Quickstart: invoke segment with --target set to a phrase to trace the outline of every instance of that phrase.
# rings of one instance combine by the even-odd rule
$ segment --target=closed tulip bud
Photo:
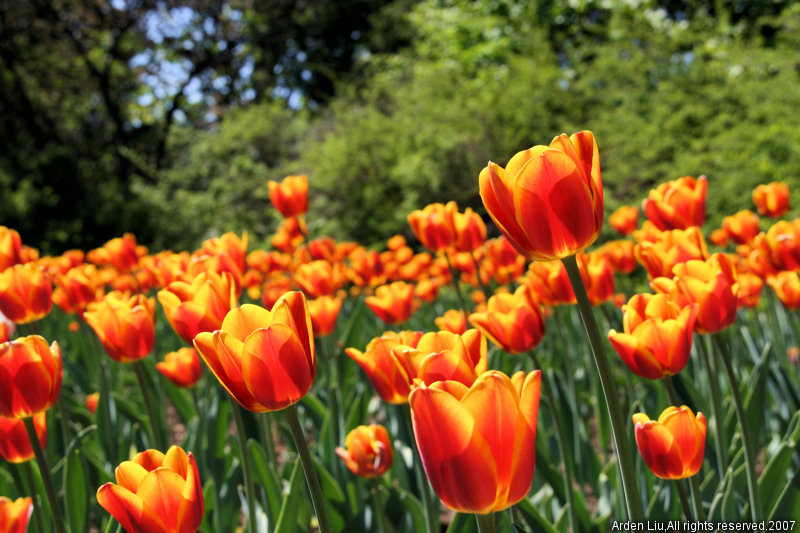
[[[33,500],[29,497],[19,498],[15,501],[5,497],[0,497],[0,530],[3,533],[25,533],[33,510]]]
[[[407,402],[410,391],[409,381],[404,370],[399,364],[391,350],[397,346],[416,347],[423,334],[419,332],[407,331],[398,332],[388,331],[381,336],[370,341],[363,352],[353,348],[348,348],[344,351],[361,366],[378,394],[385,401],[392,404],[402,404]]]
[[[396,324],[401,324],[407,321],[415,309],[414,294],[414,285],[406,283],[402,281],[398,281],[390,284],[381,286],[376,289],[375,295],[365,298],[365,302],[370,309],[384,322],[389,325]]]
[[[634,206],[621,206],[609,216],[609,223],[613,229],[622,235],[627,236],[635,230],[638,224],[639,209]]]
[[[252,304],[246,304],[229,312],[224,319],[220,330],[200,333],[194,340],[195,348],[223,386],[242,407],[255,412],[277,411],[296,403],[308,392],[316,374],[316,358],[312,327],[305,296],[299,292],[289,292],[280,297],[271,311]]]
[[[459,251],[466,252],[472,252],[484,244],[486,240],[487,231],[486,226],[479,214],[475,213],[471,208],[467,208],[464,213],[456,212],[454,215],[454,223],[456,234],[455,248]]]
[[[0,273],[11,266],[18,264],[22,262],[21,251],[22,242],[19,233],[15,230],[0,225]]]
[[[706,420],[703,414],[699,412],[695,416],[690,408],[686,406],[679,407],[671,406],[664,410],[656,422],[643,413],[638,413],[633,416],[637,446],[646,464],[657,477],[665,479],[681,479],[691,477],[699,471],[703,464],[706,435]]]
[[[117,467],[115,473],[117,484],[106,483],[97,490],[97,499],[101,506],[115,518],[127,532],[170,533],[194,533],[201,526],[204,510],[202,485],[194,456],[173,445],[165,454],[153,449],[140,453]]]
[[[442,381],[414,389],[409,399],[416,442],[426,474],[435,492],[446,505],[457,512],[483,514],[504,510],[524,498],[529,492],[534,473],[535,459],[534,451],[541,378],[540,370],[525,375],[520,371],[511,378],[498,371],[483,372],[470,388],[456,381]]]
[[[651,190],[648,196],[643,202],[642,206],[645,216],[661,230],[686,229],[693,226],[701,226],[705,220],[706,210],[707,180],[703,175],[697,179],[687,176],[661,184],[658,188]]]
[[[0,273],[0,311],[9,319],[18,324],[28,323],[39,319],[47,315],[52,307],[52,285],[45,275],[44,271],[32,264],[19,264],[8,268]]]
[[[511,354],[519,354],[534,349],[541,341],[544,334],[544,318],[541,308],[532,295],[528,287],[523,285],[519,287],[514,294],[502,293],[496,294],[489,299],[486,312],[471,314],[469,318],[470,323],[481,330],[494,344]]]
[[[89,304],[84,316],[87,323],[94,330],[109,356],[116,361],[125,363],[139,360],[147,356],[153,350],[155,331],[154,313],[155,301],[140,294],[131,296],[120,292],[112,292],[107,294],[103,300]]]
[[[596,240],[602,226],[603,214],[603,193],[598,148],[593,134],[587,130],[568,137],[563,134],[555,138],[549,146],[536,146],[512,156],[505,169],[491,162],[481,173],[479,178],[480,194],[487,211],[499,229],[519,252],[530,259],[547,261],[565,258],[583,250]]]
[[[0,344],[0,415],[9,418],[26,418],[48,409],[54,405],[60,393],[63,375],[62,358],[59,346],[55,341],[49,346],[43,337],[36,335],[31,335]]]
[[[23,419],[17,418],[7,418],[0,415],[0,456],[6,461],[12,463],[21,463],[29,461],[34,458],[34,454]],[[43,449],[46,447],[47,439],[47,429],[46,412],[43,411],[34,415],[33,418],[35,430]]]
[[[648,379],[658,379],[679,373],[688,362],[691,351],[693,330],[698,310],[696,303],[681,310],[664,295],[636,294],[623,308],[623,333],[612,329],[608,334],[609,341],[629,368],[638,376]]]
[[[189,347],[185,347],[172,352],[167,353],[164,361],[156,363],[156,369],[177,386],[183,388],[188,388],[193,386],[199,381],[202,376],[202,367],[199,356],[194,348]]]
[[[85,403],[86,408],[91,414],[95,414],[97,410],[99,402],[100,394],[97,392],[90,394],[86,396]]]
[[[187,343],[191,343],[196,335],[201,332],[210,332],[218,329],[227,313],[237,305],[236,288],[232,274],[226,272],[219,274],[211,272],[203,272],[194,277],[190,284],[184,281],[175,281],[171,283],[164,289],[158,292],[158,299],[170,324],[179,336]]]
[[[582,279],[588,295],[591,305],[596,306],[608,301],[614,297],[615,291],[615,285],[614,272],[609,261],[604,256],[597,254],[582,254],[578,255],[578,263]]]
[[[361,425],[349,432],[345,440],[345,448],[337,447],[335,451],[351,472],[358,476],[366,478],[372,478],[382,475],[391,467],[393,460],[393,449],[387,431],[383,425]]]
[[[339,312],[341,309],[343,302],[341,298],[330,296],[322,296],[308,302],[309,309],[314,333],[316,337],[324,337],[329,335],[334,332]]]
[[[297,175],[295,176],[287,176],[280,182],[270,180],[268,184],[270,201],[277,210],[286,218],[296,217],[305,214],[308,209],[308,180],[306,175]]]
[[[440,251],[453,245],[456,239],[455,218],[457,207],[456,202],[450,202],[446,205],[439,203],[430,204],[422,210],[416,210],[408,215],[408,222],[419,241],[427,248],[432,251]]]
[[[784,182],[771,182],[773,183],[758,186],[753,190],[752,197],[753,201],[757,208],[758,212],[764,216],[775,218],[781,217],[790,208],[790,197],[788,185]]]
[[[635,254],[637,259],[647,271],[651,279],[662,276],[671,276],[673,267],[677,264],[694,259],[705,260],[708,256],[708,250],[703,236],[698,227],[691,227],[686,230],[673,230],[660,233],[655,237],[656,241],[646,240],[640,241],[635,248]]]
[[[438,317],[434,319],[437,328],[443,331],[449,331],[453,333],[460,334],[464,333],[467,329],[468,326],[466,317],[463,311],[459,310],[451,309],[446,311],[442,317]]]

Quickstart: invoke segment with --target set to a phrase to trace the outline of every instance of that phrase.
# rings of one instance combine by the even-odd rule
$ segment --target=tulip
[[[761,293],[764,283],[762,278],[750,272],[740,272],[737,277],[738,290],[737,293],[737,308],[748,307],[753,308],[757,306],[760,300]]]
[[[470,323],[481,330],[494,344],[511,354],[518,354],[526,352],[536,347],[542,340],[544,333],[544,320],[541,308],[528,287],[524,285],[519,287],[514,294],[498,293],[490,298],[485,312],[471,314],[469,318]]]
[[[651,190],[647,198],[641,203],[645,216],[661,230],[686,229],[693,226],[702,226],[705,219],[707,187],[708,183],[705,176],[701,176],[697,179],[687,176],[661,184],[657,189]]]
[[[471,329],[460,335],[445,331],[425,333],[419,340],[415,347],[399,345],[392,348],[392,354],[403,371],[410,388],[421,383],[430,385],[437,381],[457,381],[467,386],[471,385],[479,375],[487,370],[487,349],[486,340],[478,329]]]
[[[608,242],[596,249],[595,253],[605,257],[610,263],[614,271],[627,274],[632,272],[637,265],[635,253],[635,244],[628,240],[617,240]]]
[[[33,510],[33,500],[29,497],[19,498],[13,501],[5,497],[0,497],[0,530],[3,533],[25,533]]]
[[[373,286],[385,282],[384,266],[381,261],[379,252],[375,250],[369,250],[359,247],[351,252],[348,256],[350,264],[353,281],[357,286]]]
[[[15,418],[7,418],[0,415],[0,456],[6,461],[12,463],[21,463],[29,461],[33,459],[35,455],[23,420]],[[46,447],[47,439],[47,427],[46,412],[42,411],[33,416],[35,430],[42,447]]]
[[[441,251],[453,245],[456,239],[455,216],[457,209],[456,203],[451,201],[446,205],[438,203],[430,204],[422,210],[416,210],[408,215],[408,222],[419,241],[427,248],[432,251]]]
[[[593,134],[587,130],[568,137],[563,134],[555,138],[549,146],[537,146],[518,153],[511,158],[505,169],[490,162],[479,176],[480,194],[487,211],[499,229],[521,254],[531,259],[548,261],[565,258],[585,249],[596,239],[601,229],[603,216],[603,193],[598,148]]]
[[[625,237],[636,229],[638,221],[639,209],[634,206],[621,206],[609,216],[609,223],[613,229]]]
[[[369,478],[380,476],[390,468],[393,461],[393,449],[387,431],[383,425],[361,425],[349,432],[345,440],[345,448],[337,447],[335,451],[351,472],[360,477]]]
[[[15,324],[6,317],[0,311],[0,343],[6,342],[10,340],[16,328]]]
[[[126,363],[139,360],[147,356],[153,350],[155,331],[154,315],[155,301],[140,294],[132,296],[119,292],[112,292],[107,294],[103,300],[89,304],[84,316],[87,323],[96,333],[109,356],[116,361]]]
[[[767,283],[774,291],[783,305],[787,308],[792,309],[800,309],[800,278],[797,272],[789,272],[783,271],[778,273],[774,276],[767,279]]]
[[[712,231],[709,236],[709,241],[716,246],[723,247],[727,246],[729,240],[729,236],[727,231],[723,228],[719,228]]]
[[[207,239],[202,243],[200,255],[204,255],[213,256],[227,259],[223,263],[231,266],[224,271],[229,271],[237,278],[244,274],[246,267],[246,257],[248,245],[248,235],[245,231],[241,237],[232,232],[227,232],[219,237]],[[216,272],[222,273],[221,269]]]
[[[695,304],[681,309],[664,295],[636,294],[623,308],[623,324],[624,332],[620,333],[612,329],[608,334],[609,341],[629,368],[638,376],[648,379],[658,379],[679,373],[688,363],[692,344],[692,334],[699,306]]]
[[[782,220],[777,222],[764,233],[757,235],[753,241],[753,247],[765,255],[774,269],[791,271],[800,270],[800,219],[796,219],[790,222]]]
[[[790,207],[790,197],[788,185],[784,182],[771,182],[773,183],[758,186],[753,190],[752,197],[753,201],[756,206],[759,213],[765,216],[776,218],[781,217]]]
[[[334,331],[337,319],[343,303],[341,298],[330,296],[322,296],[308,302],[309,310],[311,318],[313,330],[316,337],[324,337],[330,335]]]
[[[271,239],[271,243],[274,248],[288,254],[292,254],[299,245],[304,241],[307,234],[307,227],[304,221],[300,217],[284,218]]]
[[[447,506],[458,512],[482,514],[504,510],[524,498],[529,492],[534,473],[535,457],[534,449],[540,390],[541,371],[533,371],[526,376],[520,371],[511,378],[498,371],[489,371],[480,375],[471,387],[452,381],[443,381],[414,389],[409,398],[415,438],[426,474],[435,492]]]
[[[59,346],[55,341],[49,346],[42,336],[31,335],[0,344],[0,415],[9,418],[28,418],[53,406],[58,398],[61,388],[63,374],[61,352]]]
[[[485,224],[479,214],[475,213],[471,208],[467,208],[464,213],[458,212],[454,213],[454,224],[456,235],[456,239],[454,245],[457,250],[463,252],[472,252],[482,246],[486,240],[487,230]]]
[[[277,210],[286,218],[296,217],[305,214],[308,209],[308,181],[306,175],[297,175],[295,176],[287,176],[280,182],[270,180],[268,184],[270,201]]]
[[[373,339],[368,343],[364,352],[351,347],[345,350],[346,354],[359,364],[366,374],[379,396],[385,401],[392,404],[402,404],[407,402],[410,391],[409,382],[405,373],[392,353],[392,349],[398,346],[416,347],[423,334],[419,332],[407,331],[398,332],[388,331],[380,337]]]
[[[737,244],[744,244],[749,242],[760,232],[759,221],[759,217],[754,213],[748,210],[742,210],[731,216],[725,217],[722,222],[722,227],[725,231],[726,235],[732,239]]]
[[[52,286],[42,269],[38,268],[32,264],[19,264],[8,268],[0,273],[0,311],[9,319],[18,324],[28,323],[40,319],[49,313],[52,307]]]
[[[137,454],[129,461],[122,462],[115,470],[117,484],[106,483],[97,490],[97,500],[103,508],[119,521],[123,528],[130,533],[136,532],[149,533],[193,533],[201,526],[204,510],[202,486],[197,466],[193,455],[174,445],[165,454],[153,449]]]
[[[414,285],[406,283],[402,281],[398,281],[390,284],[378,287],[375,292],[375,296],[370,296],[365,298],[365,302],[370,309],[384,322],[389,325],[396,324],[401,324],[407,321],[415,309],[415,303],[413,299],[414,293]]]
[[[52,295],[53,302],[61,308],[66,313],[77,313],[82,316],[85,308],[88,304],[102,298],[104,293],[96,266],[89,264],[83,264],[70,269],[65,274],[54,277],[56,288]]]
[[[146,255],[146,250],[139,247],[134,235],[130,233],[126,233],[120,238],[115,238],[108,241],[100,248],[90,251],[86,258],[91,262],[98,265],[103,265],[112,264],[119,272],[125,272],[134,268],[138,263],[141,256]]]
[[[584,254],[582,253],[577,256],[582,279],[588,295],[591,305],[596,306],[612,299],[615,293],[615,285],[614,272],[610,263],[604,256],[597,254]]]
[[[11,266],[22,262],[21,251],[22,242],[18,232],[5,226],[0,225],[0,272]]]
[[[219,330],[212,332],[201,332],[194,340],[195,348],[228,393],[244,408],[254,412],[265,412],[283,409],[299,401],[308,392],[316,372],[316,356],[311,321],[305,297],[301,292],[289,292],[280,297],[271,311],[253,304],[246,304],[232,310],[226,316]]]
[[[164,309],[165,314],[170,324],[179,336],[186,342],[191,344],[195,336],[201,332],[209,332],[219,329],[226,314],[237,305],[236,288],[233,277],[229,272],[224,272],[220,275],[213,272],[203,272],[194,277],[190,284],[184,281],[175,281],[171,283],[164,289],[158,292],[158,299]]]
[[[664,410],[656,422],[643,413],[638,413],[633,416],[637,446],[646,464],[656,476],[665,479],[683,479],[694,475],[702,468],[706,436],[706,420],[703,414],[699,412],[695,416],[688,406],[679,407],[671,406]]]
[[[294,280],[300,288],[313,298],[326,295],[332,295],[342,284],[343,280],[341,271],[328,261],[324,260],[319,260],[303,264],[298,266],[294,274]]]
[[[537,298],[547,305],[570,304],[576,303],[575,295],[570,282],[566,268],[561,262],[552,262],[548,263],[534,262],[529,265],[526,284]]]
[[[458,334],[464,333],[467,329],[467,320],[464,312],[460,310],[451,309],[446,311],[442,317],[438,317],[434,319],[436,327],[443,331],[449,331]]]
[[[100,394],[99,392],[95,392],[90,394],[86,396],[85,403],[86,408],[91,414],[95,414],[97,410],[99,402]]]
[[[691,227],[686,230],[672,230],[661,233],[656,237],[657,241],[642,240],[635,246],[635,256],[648,272],[650,279],[662,276],[671,276],[674,265],[694,259],[702,260],[708,258],[708,250],[702,234],[698,227]]]
[[[156,363],[156,368],[160,372],[178,387],[187,388],[194,386],[202,376],[202,368],[199,357],[195,349],[190,347],[185,347],[175,351],[167,353],[164,361]]]

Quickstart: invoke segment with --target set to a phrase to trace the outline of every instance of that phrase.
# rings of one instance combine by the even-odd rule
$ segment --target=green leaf
[[[305,486],[301,463],[298,458],[295,463],[290,476],[288,489],[283,500],[278,518],[275,524],[274,533],[289,533],[295,531],[301,503],[309,499],[307,488]]]
[[[793,415],[788,427],[786,434],[775,453],[766,464],[758,481],[759,488],[763,509],[768,510],[767,516],[772,515],[783,494],[775,489],[786,485],[788,471],[792,463],[792,459],[800,443],[800,410]]]
[[[558,533],[558,531],[529,499],[525,498],[516,504],[516,508],[520,511],[523,517],[535,531],[541,531],[545,533]]]
[[[278,515],[281,509],[281,489],[280,482],[272,466],[267,463],[266,453],[263,447],[257,442],[251,439],[248,443],[249,452],[253,461],[255,470],[259,477],[266,494],[268,509],[267,509],[270,522],[275,523]]]
[[[411,493],[400,488],[400,499],[408,513],[411,523],[411,531],[425,531],[427,527],[427,522],[425,516],[425,511],[421,502]]]
[[[86,480],[81,455],[79,450],[74,450],[68,453],[65,470],[65,490],[66,510],[67,520],[70,526],[70,531],[77,532],[85,530],[87,514],[88,502]]]

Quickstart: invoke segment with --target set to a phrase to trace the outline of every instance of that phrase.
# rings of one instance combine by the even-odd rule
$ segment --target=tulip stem
[[[34,422],[32,417],[28,417],[23,419],[24,424],[35,456],[48,500],[50,505],[56,532],[61,533],[66,532],[62,515],[48,465],[35,428]]]
[[[496,533],[496,525],[495,516],[494,512],[491,512],[487,514],[475,514],[476,519],[479,533]]]
[[[42,507],[41,496],[36,493],[36,488],[33,477],[32,468],[29,461],[23,462],[23,468],[30,493],[34,502],[34,508],[33,513],[36,524],[37,531],[40,533],[45,533],[45,531],[42,519]]]
[[[373,496],[373,504],[375,508],[375,512],[377,525],[377,533],[387,533],[388,531],[386,521],[386,517],[383,506],[381,494],[380,495],[381,487],[380,482],[375,478],[372,492]]]
[[[458,278],[456,273],[453,267],[450,259],[446,249],[442,251],[442,252],[446,260],[451,277],[451,282],[454,288],[461,307],[464,313],[465,317],[469,317],[469,312],[466,305],[465,300],[461,291]]]
[[[643,509],[635,475],[635,470],[630,443],[626,436],[625,425],[610,365],[605,353],[603,342],[580,273],[575,256],[573,255],[562,259],[568,274],[577,302],[578,307],[591,347],[610,417],[615,448],[618,460],[629,519],[633,522],[644,522]]]
[[[427,520],[428,529],[428,533],[436,533],[439,529],[439,523],[438,514],[434,500],[431,494],[431,489],[421,459],[414,435],[411,414],[410,405],[407,403],[402,405],[405,415],[405,419],[411,447],[414,453],[414,463],[417,475],[419,490],[422,496]]]
[[[694,506],[694,513],[697,521],[702,521],[705,519],[705,515],[703,506],[702,495],[697,475],[692,475],[689,479]]]
[[[687,521],[694,521],[691,511],[691,509],[685,488],[684,484],[683,479],[676,479],[675,483],[684,515]]]
[[[160,428],[158,424],[150,392],[147,385],[147,379],[145,375],[142,361],[136,361],[132,363],[145,404],[150,422],[151,430],[154,446],[158,451],[164,451],[165,449],[162,442]]]
[[[241,412],[241,408],[229,394],[228,398],[234,418],[239,444],[243,474],[244,478],[247,503],[248,532],[253,533],[258,533],[255,503],[255,494],[253,476],[249,452],[247,445],[247,439],[246,432]]]
[[[489,297],[489,293],[488,288],[483,281],[481,274],[480,264],[475,255],[474,251],[470,253],[471,257],[476,270],[476,276],[480,287],[487,299]]]
[[[704,338],[695,334],[696,345],[707,372],[711,395],[711,406],[713,417],[717,463],[718,474],[720,479],[724,479],[727,462],[727,440],[725,437],[722,406],[719,385],[713,363],[708,351]]]
[[[676,407],[682,407],[674,385],[671,375],[668,374],[664,376],[663,381],[669,398],[669,402]]]
[[[323,494],[311,455],[307,446],[304,433],[297,413],[297,409],[295,405],[291,405],[284,409],[290,428],[301,462],[309,489],[313,505],[318,521],[321,533],[332,533]]]
[[[724,366],[726,375],[730,385],[736,413],[740,427],[744,446],[746,470],[747,477],[751,520],[756,523],[761,520],[762,514],[757,483],[758,479],[755,470],[755,450],[747,422],[746,414],[742,400],[737,379],[731,364],[729,351],[720,333],[713,333],[713,338]]]
[[[560,451],[565,467],[564,477],[566,501],[569,511],[569,516],[571,531],[576,533],[578,524],[576,511],[573,498],[573,490],[574,476],[572,462],[567,450],[567,443],[562,420],[558,412],[554,394],[550,385],[549,375],[546,375],[544,370],[536,354],[532,350],[530,353],[535,365],[542,373],[542,377],[541,382],[556,425],[558,443]]]

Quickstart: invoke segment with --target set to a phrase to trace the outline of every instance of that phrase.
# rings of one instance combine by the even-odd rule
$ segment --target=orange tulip
[[[103,508],[119,521],[123,528],[130,533],[194,533],[201,526],[204,510],[202,486],[197,466],[193,455],[176,446],[172,446],[165,454],[153,449],[137,454],[129,461],[122,462],[115,470],[117,484],[106,483],[97,490],[97,500]]]
[[[486,242],[486,259],[481,266],[482,269],[490,279],[493,278],[500,284],[505,284],[521,276],[525,269],[528,261],[521,255],[517,251],[507,238],[502,236]]]
[[[731,216],[728,216],[723,219],[722,226],[728,236],[737,244],[743,244],[751,241],[760,231],[758,215],[748,210],[742,210]]]
[[[550,261],[565,258],[585,249],[596,239],[601,229],[603,217],[603,193],[598,148],[593,134],[587,130],[568,137],[563,134],[555,138],[549,146],[536,146],[512,156],[505,169],[491,162],[481,173],[479,180],[481,198],[489,214],[499,229],[521,254],[531,259]]]
[[[764,233],[757,235],[753,241],[753,246],[767,257],[771,265],[777,270],[785,270],[789,271],[800,270],[800,219],[796,219],[790,222],[782,220],[777,222]]]
[[[776,218],[780,217],[790,208],[790,197],[788,185],[784,182],[771,182],[773,183],[759,185],[753,190],[752,197],[753,201],[756,206],[759,213],[765,216]]]
[[[596,249],[595,253],[605,257],[611,264],[614,271],[627,274],[632,272],[637,265],[635,253],[635,244],[628,240],[616,240],[607,242],[603,245]]]
[[[103,291],[96,266],[89,264],[83,264],[70,269],[65,274],[56,276],[55,281],[56,288],[52,295],[53,302],[61,308],[65,313],[78,313],[81,317],[86,305],[103,297]]]
[[[370,250],[360,247],[351,252],[348,257],[352,273],[352,279],[355,284],[361,286],[373,286],[385,282],[384,267],[381,261],[379,252],[375,250]]]
[[[195,349],[190,347],[184,347],[172,352],[167,353],[164,361],[156,363],[156,368],[160,372],[178,387],[187,388],[194,386],[202,376],[202,368],[199,357]]]
[[[532,292],[539,300],[548,305],[569,304],[573,304],[577,302],[565,267],[561,262],[552,262],[548,263],[532,262],[528,268],[528,275],[525,282]]]
[[[471,314],[469,318],[470,323],[481,330],[494,344],[511,354],[519,354],[534,349],[541,341],[544,334],[544,320],[541,308],[526,285],[519,287],[514,294],[498,293],[490,298],[485,312]]]
[[[709,236],[709,240],[711,243],[720,247],[724,247],[727,246],[729,240],[729,236],[726,230],[722,228],[718,228],[720,229],[713,230]]]
[[[288,254],[292,254],[299,245],[304,241],[307,234],[307,227],[304,221],[300,217],[284,218],[271,239],[271,243],[274,248]]]
[[[118,270],[122,272],[128,271],[134,268],[138,263],[141,256],[146,255],[146,250],[138,246],[135,236],[130,233],[125,233],[122,237],[115,238],[108,241],[100,248],[90,251],[87,255],[87,260],[97,265],[104,265],[111,264]]]
[[[279,410],[297,403],[308,391],[316,374],[316,358],[312,327],[305,296],[300,292],[290,292],[283,295],[270,311],[256,305],[246,304],[229,312],[224,319],[220,330],[200,333],[194,340],[195,348],[223,386],[239,404],[250,411],[263,412]]]
[[[578,263],[582,279],[588,295],[591,305],[596,306],[612,299],[615,293],[615,285],[614,272],[610,262],[603,256],[595,253],[587,254],[582,253],[578,255]]]
[[[393,449],[387,431],[383,425],[361,425],[349,432],[345,440],[345,448],[337,447],[335,451],[351,472],[360,477],[369,478],[380,476],[390,468],[393,461]]]
[[[486,226],[480,215],[474,212],[471,208],[467,208],[464,213],[456,212],[454,215],[454,223],[456,235],[455,247],[458,251],[467,252],[471,252],[482,246],[486,240],[487,231]]]
[[[408,222],[419,241],[428,249],[434,251],[440,251],[453,245],[456,239],[455,216],[457,209],[456,203],[451,201],[446,205],[439,203],[430,204],[422,210],[416,210],[408,215]]]
[[[3,533],[25,533],[33,510],[33,503],[30,497],[19,498],[13,501],[5,497],[0,497],[0,530]]]
[[[381,286],[376,289],[375,295],[365,298],[365,303],[381,320],[387,324],[401,324],[407,321],[415,309],[415,303],[413,299],[414,293],[414,285],[406,283],[402,281],[398,281],[390,284]]]
[[[608,334],[609,340],[624,362],[636,375],[648,379],[658,379],[679,373],[688,363],[692,344],[692,335],[699,306],[695,304],[681,309],[664,295],[636,294],[623,308],[623,334],[612,329]]]
[[[295,176],[287,176],[280,182],[270,180],[268,184],[270,201],[277,210],[286,218],[290,218],[305,214],[308,209],[308,181],[306,175],[297,175]]]
[[[39,319],[47,315],[52,307],[52,285],[45,275],[44,271],[32,264],[20,264],[8,268],[0,273],[0,311],[9,319],[18,324],[28,323]]]
[[[209,332],[219,329],[223,319],[228,312],[237,305],[236,288],[233,277],[229,272],[224,272],[220,275],[213,272],[201,272],[189,283],[182,281],[174,281],[165,288],[158,292],[158,299],[170,324],[179,336],[187,343],[191,343],[196,335],[201,332]]]
[[[8,418],[0,416],[0,456],[6,461],[12,463],[21,463],[29,461],[34,458],[34,452],[23,420],[18,418]],[[35,430],[43,449],[46,447],[47,437],[47,429],[46,412],[43,411],[33,416]]]
[[[315,337],[324,337],[330,335],[334,331],[339,312],[344,301],[340,298],[329,296],[322,296],[308,302],[309,310]]]
[[[698,303],[698,312],[695,330],[700,333],[715,333],[731,325],[736,317],[737,305],[735,273],[729,261],[717,254],[709,261],[694,260],[679,264],[673,268],[674,278],[670,279],[665,277],[657,278],[650,282],[655,291],[665,294],[682,308],[693,303]]]
[[[757,306],[760,300],[761,292],[765,281],[757,275],[750,272],[742,272],[737,275],[737,283],[738,287],[737,296],[737,307],[741,308],[746,306],[752,308]]]
[[[467,329],[468,326],[466,317],[463,311],[459,310],[451,309],[446,311],[442,317],[438,317],[434,319],[437,328],[443,331],[449,331],[453,333],[460,334],[464,333]]]
[[[638,222],[639,209],[634,206],[621,206],[609,216],[609,223],[613,229],[625,237],[636,229]]]
[[[480,375],[471,387],[452,381],[444,381],[416,388],[409,397],[415,438],[426,474],[435,492],[447,506],[458,512],[482,514],[504,510],[524,498],[530,489],[534,473],[535,455],[534,451],[540,389],[541,371],[533,371],[526,376],[520,371],[511,378],[498,371],[489,371]]]
[[[410,387],[424,383],[430,385],[437,381],[457,381],[467,386],[471,385],[479,375],[487,370],[487,349],[486,340],[479,330],[471,329],[460,335],[445,331],[424,333],[415,347],[399,345],[392,348],[392,354],[403,371]]]
[[[43,337],[36,335],[31,335],[0,344],[0,415],[9,418],[27,418],[52,407],[60,395],[63,373],[61,352],[59,346],[55,341],[49,346]]]
[[[676,230],[666,231],[659,234],[656,241],[645,240],[638,243],[635,248],[635,256],[648,272],[650,279],[662,276],[671,276],[674,265],[694,259],[706,259],[708,255],[707,245],[698,227],[691,227],[686,230]]]
[[[656,422],[643,413],[638,413],[633,416],[637,446],[646,464],[657,477],[668,479],[683,479],[694,475],[702,468],[706,436],[706,420],[703,414],[699,412],[695,416],[690,408],[686,406],[679,407],[671,406],[664,410]]]
[[[22,245],[20,235],[16,230],[0,225],[0,272],[11,266],[22,262],[21,249]]]
[[[91,414],[95,414],[97,410],[99,402],[100,394],[97,392],[90,394],[86,396],[85,403],[86,408]]]
[[[155,300],[140,294],[131,296],[120,292],[107,293],[102,301],[90,303],[84,315],[87,324],[94,330],[109,356],[116,361],[125,363],[139,360],[147,356],[153,349],[155,333],[155,324],[154,320]]]
[[[707,180],[705,176],[701,176],[697,179],[687,176],[661,184],[658,188],[651,190],[647,198],[641,204],[646,217],[656,225],[660,230],[687,229],[693,226],[701,226],[705,220],[706,210]]]
[[[372,339],[367,345],[364,353],[352,347],[345,350],[348,356],[358,363],[364,371],[378,394],[385,401],[392,404],[401,404],[407,402],[410,391],[409,383],[405,372],[400,366],[392,351],[396,346],[416,347],[423,334],[419,332],[405,331],[398,332],[388,331],[380,337]]]
[[[784,306],[790,309],[800,309],[800,278],[797,272],[789,272],[783,271],[778,273],[774,276],[767,279],[767,283],[773,290]]]
[[[308,296],[314,298],[326,295],[332,295],[342,284],[344,280],[340,269],[336,266],[325,260],[318,260],[303,264],[298,266],[294,274],[294,280],[301,289],[306,292]]]

